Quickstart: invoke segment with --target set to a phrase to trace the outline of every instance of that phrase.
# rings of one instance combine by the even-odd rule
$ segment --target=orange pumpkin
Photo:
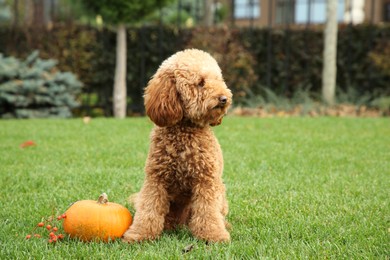
[[[101,240],[106,242],[122,236],[132,223],[132,217],[128,209],[116,203],[108,202],[107,194],[104,193],[99,197],[98,201],[88,200],[77,201],[65,212],[66,216],[63,223],[64,231],[72,237],[78,238],[83,241]]]

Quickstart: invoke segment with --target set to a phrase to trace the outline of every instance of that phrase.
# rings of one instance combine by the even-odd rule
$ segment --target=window
[[[259,18],[260,16],[260,6],[259,1],[261,0],[234,0],[234,17],[238,19],[242,19]]]
[[[326,0],[296,0],[295,5],[295,23],[324,23],[326,20]],[[345,6],[344,0],[338,0],[338,12],[337,16],[339,21],[343,21]]]
[[[276,15],[275,20],[277,24],[293,23],[294,21],[294,4],[295,6],[294,0],[278,0],[276,3]]]
[[[390,1],[389,3],[385,3],[384,6],[384,18],[383,20],[387,22],[390,22]]]

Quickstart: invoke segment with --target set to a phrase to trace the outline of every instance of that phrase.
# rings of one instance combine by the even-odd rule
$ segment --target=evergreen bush
[[[69,72],[59,72],[55,67],[57,62],[51,59],[45,60],[39,58],[39,52],[35,51],[24,60],[20,60],[14,57],[5,57],[0,52],[0,117],[5,118],[31,118],[54,117],[67,118],[72,116],[71,109],[77,107],[79,104],[76,99],[76,95],[81,92],[82,84],[75,75]]]

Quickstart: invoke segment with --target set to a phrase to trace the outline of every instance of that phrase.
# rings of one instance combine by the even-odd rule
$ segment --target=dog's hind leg
[[[230,224],[226,219],[226,217],[228,213],[228,202],[226,198],[226,193],[224,192],[223,191],[220,202],[221,204],[221,213],[224,219],[224,222],[226,229],[230,230],[231,229],[231,225]]]

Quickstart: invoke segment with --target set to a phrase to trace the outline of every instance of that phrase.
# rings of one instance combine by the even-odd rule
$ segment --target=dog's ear
[[[146,113],[153,122],[157,125],[161,127],[171,126],[175,124],[180,121],[183,117],[183,111],[180,100],[178,92],[177,92],[175,79],[173,75],[171,77],[167,75],[156,73],[149,82],[145,90],[144,101]]]

